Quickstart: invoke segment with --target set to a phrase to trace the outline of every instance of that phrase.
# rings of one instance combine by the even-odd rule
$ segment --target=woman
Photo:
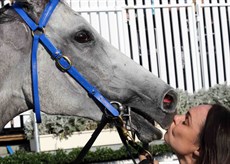
[[[181,164],[226,164],[230,163],[230,111],[226,108],[220,105],[214,104],[216,105],[200,105],[192,108],[184,115],[176,115],[171,125],[165,134],[164,138],[166,143],[170,145],[173,150],[176,154],[180,163]],[[148,163],[154,163],[147,161],[144,155],[140,155],[141,164]],[[154,161],[155,164],[159,162]]]

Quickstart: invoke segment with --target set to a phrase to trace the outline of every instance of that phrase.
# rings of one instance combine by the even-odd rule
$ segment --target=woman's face
[[[210,105],[198,105],[200,106],[193,107],[185,114],[187,115],[176,115],[174,118],[173,122],[167,131],[164,136],[166,143],[168,143],[177,154],[184,155],[190,154],[199,149],[198,136],[206,118],[208,112],[211,107]]]

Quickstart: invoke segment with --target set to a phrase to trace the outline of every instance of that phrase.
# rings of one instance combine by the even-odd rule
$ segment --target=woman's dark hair
[[[200,136],[200,159],[199,164],[229,164],[230,162],[230,110],[220,105],[216,104],[210,108],[210,109],[207,116],[205,124]]]

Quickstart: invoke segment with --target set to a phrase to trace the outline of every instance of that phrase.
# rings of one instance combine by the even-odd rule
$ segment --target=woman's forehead
[[[191,119],[193,123],[194,124],[199,126],[204,123],[204,122],[206,119],[208,112],[211,107],[211,105],[200,105],[198,106],[192,107],[189,111]]]
[[[202,112],[207,113],[212,106],[213,105],[200,105],[192,107],[189,111],[195,111],[197,113],[201,113]]]

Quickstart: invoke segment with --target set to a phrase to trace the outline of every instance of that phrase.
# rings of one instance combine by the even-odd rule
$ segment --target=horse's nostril
[[[163,105],[164,109],[170,108],[170,107],[173,102],[173,97],[169,95],[166,95],[163,100]]]
[[[176,92],[170,91],[164,96],[163,101],[163,109],[169,112],[172,111],[172,112],[175,111],[177,101],[177,97],[175,93]]]
[[[166,95],[164,98],[163,102],[166,103],[171,103],[173,101],[173,97],[169,95]]]

